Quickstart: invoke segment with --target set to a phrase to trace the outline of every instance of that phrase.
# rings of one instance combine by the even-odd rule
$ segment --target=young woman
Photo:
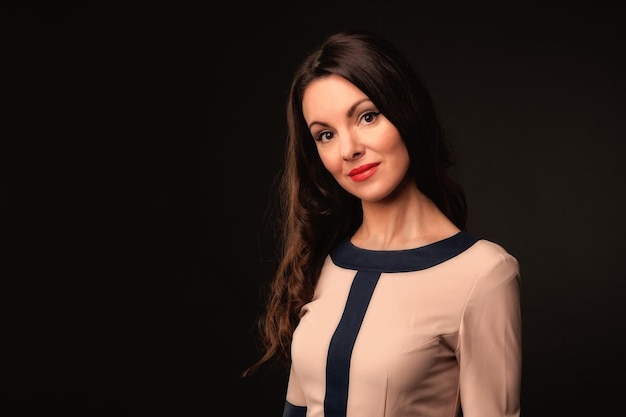
[[[446,172],[454,162],[431,98],[404,56],[388,41],[362,31],[333,34],[306,58],[294,75],[288,103],[288,136],[282,186],[283,229],[282,258],[272,284],[265,315],[260,322],[265,351],[257,366],[274,358],[283,359],[290,369],[283,417],[310,416],[387,417],[430,416],[500,417],[520,415],[521,351],[520,278],[518,261],[498,244],[471,235],[465,230],[467,211],[463,188]]]

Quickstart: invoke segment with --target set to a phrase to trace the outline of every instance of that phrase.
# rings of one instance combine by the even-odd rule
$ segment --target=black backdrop
[[[286,375],[268,367],[243,382],[238,374],[257,357],[253,324],[260,311],[259,292],[274,268],[273,237],[265,222],[274,178],[280,168],[284,132],[284,105],[291,73],[301,57],[325,35],[337,29],[366,28],[387,36],[409,55],[438,102],[461,161],[457,172],[469,195],[471,232],[501,243],[520,260],[523,276],[524,364],[522,401],[524,416],[605,415],[619,411],[624,385],[624,221],[625,47],[624,13],[597,2],[587,4],[528,2],[522,6],[456,6],[449,3],[402,5],[357,3],[339,6],[324,1],[297,6],[246,5],[240,4],[193,6],[180,2],[159,6],[116,6],[74,3],[62,6],[0,5],[0,83],[2,248],[0,322],[2,326],[1,413],[9,417],[56,411],[68,416],[276,416],[281,414]]]

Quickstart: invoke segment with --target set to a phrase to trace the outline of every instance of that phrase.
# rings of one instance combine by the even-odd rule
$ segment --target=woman
[[[467,211],[463,190],[447,171],[453,160],[431,98],[405,58],[388,42],[364,31],[333,34],[306,58],[294,75],[288,102],[288,137],[282,185],[283,230],[282,257],[270,291],[266,313],[260,323],[266,352],[256,366],[278,357],[291,366],[283,416],[403,417],[408,416],[518,416],[520,412],[521,351],[520,276],[517,260],[496,243],[474,237],[465,231]]]

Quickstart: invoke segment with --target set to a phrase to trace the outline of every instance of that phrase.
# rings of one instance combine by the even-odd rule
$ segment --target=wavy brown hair
[[[292,334],[299,320],[301,308],[312,300],[323,262],[333,245],[355,232],[363,219],[360,201],[340,187],[323,166],[302,112],[302,100],[305,89],[314,80],[334,74],[342,76],[364,92],[398,130],[406,145],[410,159],[410,172],[421,192],[428,196],[459,229],[465,229],[467,209],[464,191],[448,171],[454,163],[444,130],[430,95],[406,58],[394,45],[372,33],[360,31],[334,33],[307,56],[294,74],[287,103],[287,122],[288,128],[284,159],[285,163],[280,179],[280,260],[269,290],[265,312],[258,322],[264,355],[245,374],[273,358],[284,364],[289,364]]]

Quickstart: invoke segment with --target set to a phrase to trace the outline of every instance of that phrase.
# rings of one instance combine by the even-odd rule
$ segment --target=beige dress
[[[451,237],[420,248],[392,251],[375,251],[358,248],[346,240],[334,248],[325,261],[313,300],[303,307],[301,319],[293,335],[292,362],[283,417],[334,417],[489,417],[520,416],[521,350],[520,276],[518,261],[497,244],[460,232]]]

